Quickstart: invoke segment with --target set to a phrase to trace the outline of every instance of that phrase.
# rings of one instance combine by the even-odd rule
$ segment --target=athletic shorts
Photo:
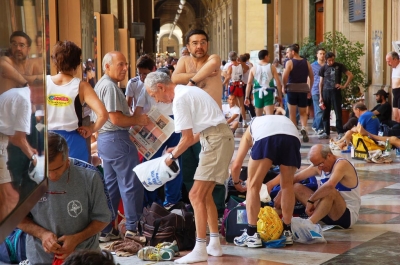
[[[4,135],[5,134],[0,133],[0,184],[11,182],[11,180],[12,180],[8,169],[7,168],[7,163],[8,157],[7,152],[8,140],[8,136]]]
[[[267,88],[267,90],[268,94],[266,95],[260,90],[256,92],[253,94],[254,98],[254,104],[256,108],[262,108],[266,106],[269,106],[274,105],[274,101],[275,97],[274,96],[275,88]],[[262,98],[259,97],[260,93],[262,94]]]
[[[250,155],[253,160],[259,160],[267,158],[272,160],[273,165],[277,165],[292,166],[300,169],[301,163],[301,157],[300,150],[301,144],[299,138],[291,135],[282,134],[272,135],[273,136],[266,137],[255,142],[251,150],[251,154]]]
[[[347,207],[345,211],[343,214],[338,220],[334,221],[328,216],[328,215],[321,219],[325,224],[330,225],[338,225],[344,228],[349,228],[351,224],[351,216],[350,212],[348,208]]]
[[[392,107],[395,108],[399,108],[400,104],[400,88],[394,88],[392,89],[393,97],[393,102]]]
[[[213,181],[219,184],[224,184],[225,180],[229,177],[229,173],[228,169],[232,158],[235,146],[233,133],[229,126],[223,123],[218,125],[207,128],[200,133],[200,137],[201,151],[199,155],[199,163],[194,176],[194,180],[207,181]]]
[[[243,83],[240,81],[236,81],[234,82],[230,82],[229,85],[229,94],[235,95],[237,97],[242,97],[244,96],[243,87]]]
[[[307,99],[307,93],[299,92],[288,92],[287,95],[288,104],[292,105],[296,105],[299,107],[303,108],[307,107],[308,100]]]

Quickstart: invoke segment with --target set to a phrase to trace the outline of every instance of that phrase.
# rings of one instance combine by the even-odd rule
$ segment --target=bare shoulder
[[[220,56],[216,54],[213,54],[209,56],[208,61],[211,60],[221,60]]]

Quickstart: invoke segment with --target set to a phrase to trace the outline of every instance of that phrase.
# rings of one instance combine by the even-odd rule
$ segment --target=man
[[[103,161],[105,184],[109,191],[114,213],[116,216],[119,203],[121,198],[124,206],[124,211],[126,219],[126,232],[125,236],[136,240],[137,223],[141,216],[143,204],[143,186],[132,169],[139,163],[137,149],[130,139],[128,129],[134,125],[147,125],[149,120],[145,114],[136,116],[130,116],[129,107],[122,91],[116,84],[124,79],[128,68],[125,56],[120,52],[114,51],[108,53],[104,56],[102,64],[104,73],[103,77],[98,81],[95,87],[95,91],[100,100],[103,102],[109,114],[109,118],[100,130],[97,140],[98,152]],[[99,239],[103,243],[120,237],[119,232],[113,228],[113,221],[102,232]]]
[[[222,82],[220,76],[220,71],[221,59],[217,54],[208,55],[208,35],[202,30],[196,29],[191,31],[186,35],[185,42],[191,56],[181,57],[171,78],[175,84],[186,84],[190,86],[194,85],[201,88],[211,96],[222,110],[222,104],[221,100],[222,96]],[[188,149],[182,156],[182,163],[184,166],[182,170],[183,180],[186,190],[189,191],[193,185],[193,177],[199,162],[199,156],[201,149],[200,143],[196,143]],[[217,204],[218,216],[222,218],[225,207],[225,186],[217,184],[213,193],[215,203]]]
[[[226,115],[227,122],[229,125],[233,133],[235,132],[238,127],[239,122],[240,110],[236,103],[236,98],[232,93],[228,98],[229,111]]]
[[[365,104],[361,103],[356,103],[353,108],[353,111],[355,115],[358,119],[358,125],[360,125],[368,132],[372,134],[378,134],[380,123],[378,117],[372,112],[367,110]],[[345,133],[344,137],[337,142],[336,143],[340,149],[345,150],[347,150],[348,144],[351,142],[353,134],[358,132],[356,127],[353,127],[353,128]]]
[[[390,104],[387,100],[388,94],[385,90],[381,89],[374,94],[376,97],[376,101],[378,104],[370,111],[377,116],[380,122],[381,123],[388,124],[392,119],[392,108]]]
[[[349,228],[357,222],[361,203],[359,178],[354,167],[349,161],[344,158],[333,155],[328,145],[317,144],[312,146],[309,152],[308,157],[312,164],[307,168],[297,173],[294,178],[294,190],[296,199],[306,206],[306,213],[309,217],[310,221],[315,224],[321,221],[329,225],[338,225],[344,228]],[[315,192],[299,182],[313,176],[317,176],[321,176],[320,186]],[[267,186],[272,186],[279,181],[279,174],[276,178],[267,183]]]
[[[397,52],[394,51],[390,52],[386,55],[386,61],[388,65],[389,66],[393,68],[392,75],[391,74],[392,80],[393,105],[393,118],[396,122],[400,122],[400,88],[400,71],[399,56]]]
[[[320,135],[324,132],[323,121],[322,122],[323,109],[319,106],[320,102],[319,101],[320,97],[319,84],[320,79],[319,72],[321,68],[321,67],[325,65],[325,49],[321,48],[317,48],[316,55],[317,57],[317,61],[316,61],[311,64],[312,72],[313,70],[314,80],[313,85],[311,91],[312,98],[314,111],[314,117],[312,127],[315,132],[319,135]]]
[[[228,67],[223,85],[228,87],[229,94],[235,95],[238,105],[241,110],[241,120],[245,120],[246,114],[244,106],[244,93],[243,86],[244,84],[242,80],[245,71],[247,71],[243,67],[238,61],[238,57],[236,51],[231,51],[228,56],[230,61],[231,61],[231,65]],[[249,67],[246,65],[248,72]],[[243,122],[244,125],[244,121]]]
[[[288,47],[286,51],[286,55],[289,59],[286,63],[282,78],[283,80],[283,93],[287,93],[289,116],[297,128],[297,123],[296,112],[298,107],[300,118],[301,128],[300,133],[302,134],[303,142],[308,142],[309,140],[308,134],[306,129],[308,117],[307,112],[307,99],[310,94],[310,87],[312,87],[314,79],[312,70],[310,64],[307,60],[300,57],[299,52],[299,44],[293,44]],[[309,84],[307,84],[307,76],[309,79]]]
[[[300,151],[301,143],[298,137],[298,131],[296,126],[286,116],[276,115],[267,115],[254,118],[242,138],[239,147],[235,161],[233,162],[231,171],[232,179],[236,189],[241,192],[245,191],[241,184],[239,177],[243,161],[250,148],[251,148],[251,153],[248,165],[248,178],[246,184],[247,188],[246,205],[248,224],[247,230],[241,236],[234,239],[234,245],[252,247],[262,247],[261,237],[257,232],[257,225],[258,215],[260,208],[260,199],[259,192],[263,181],[268,171],[272,165],[279,165],[281,174],[280,182],[282,193],[283,224],[284,228],[283,235],[286,235],[286,244],[293,244],[293,240],[290,226],[295,202],[293,187],[293,177],[297,169],[301,164],[301,156]]]
[[[275,90],[273,82],[273,78],[275,80],[277,87],[278,101],[282,101],[282,88],[280,78],[274,65],[269,64],[269,55],[268,50],[260,50],[258,55],[260,62],[252,67],[250,71],[247,88],[245,92],[245,100],[244,104],[249,107],[250,103],[250,94],[251,88],[253,85],[253,90],[256,112],[256,116],[262,116],[264,111],[266,115],[274,113],[275,94]],[[272,80],[272,86],[270,84]]]
[[[107,196],[100,172],[91,165],[76,159],[68,158],[68,148],[66,140],[58,133],[48,132],[48,158],[49,184],[48,191],[33,208],[30,216],[25,217],[18,226],[22,230],[28,234],[26,242],[27,258],[31,264],[52,264],[54,259],[64,260],[77,249],[86,249],[99,250],[98,233],[107,225],[111,218],[111,212],[107,204]]]
[[[333,110],[334,109],[336,117],[336,127],[338,134],[338,141],[344,136],[344,131],[342,121],[342,98],[341,89],[346,89],[353,78],[353,74],[349,71],[347,69],[343,64],[335,62],[335,54],[332,52],[327,52],[325,56],[326,64],[321,67],[319,74],[320,78],[319,87],[319,92],[320,96],[319,103],[326,105],[323,114],[324,133],[319,136],[320,139],[329,139],[330,135],[330,113],[333,106]],[[344,85],[341,85],[342,79],[342,74],[346,74],[347,79]]]
[[[188,47],[182,47],[180,51],[181,53],[181,57],[185,56],[189,56],[190,54],[187,48]]]
[[[199,88],[180,85],[176,85],[172,83],[168,76],[163,73],[155,72],[148,75],[145,81],[146,90],[157,102],[172,103],[175,120],[175,132],[181,132],[182,137],[178,144],[170,153],[165,162],[168,166],[181,155],[184,151],[195,143],[200,140],[202,150],[200,154],[200,160],[194,178],[194,184],[189,194],[189,197],[194,209],[197,237],[195,246],[192,252],[182,258],[175,261],[175,263],[193,263],[207,261],[208,255],[218,256],[222,256],[222,249],[220,245],[219,238],[216,206],[215,205],[212,194],[216,183],[223,184],[228,177],[228,168],[234,149],[234,139],[231,131],[226,122],[225,118],[218,105],[209,94]],[[207,222],[210,229],[210,242],[206,249],[206,232]]]

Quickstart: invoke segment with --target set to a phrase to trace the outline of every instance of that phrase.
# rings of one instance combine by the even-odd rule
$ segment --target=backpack
[[[146,237],[146,246],[155,246],[160,243],[167,242],[172,242],[176,240],[179,250],[191,250],[194,248],[196,240],[195,235],[195,225],[193,213],[185,211],[185,209],[175,210],[173,211],[181,211],[181,215],[170,212],[163,207],[156,203],[153,203],[150,208],[144,208],[142,216],[138,226],[140,234]]]
[[[2,244],[0,244],[0,261],[9,264],[17,264],[22,261],[27,259],[26,254],[26,233],[19,229],[14,229],[14,231],[8,236],[6,238]]]
[[[390,122],[392,123],[386,124],[381,123],[379,129],[378,135],[381,136],[395,136],[399,138],[400,138],[400,124],[395,122]]]

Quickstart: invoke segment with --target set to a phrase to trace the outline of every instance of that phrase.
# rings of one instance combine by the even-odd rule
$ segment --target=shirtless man
[[[389,66],[393,68],[392,75],[391,74],[392,80],[392,84],[393,102],[392,107],[393,105],[393,118],[396,122],[400,122],[400,108],[399,110],[400,102],[400,72],[399,55],[397,52],[394,51],[390,52],[386,55],[386,61],[388,65]]]

